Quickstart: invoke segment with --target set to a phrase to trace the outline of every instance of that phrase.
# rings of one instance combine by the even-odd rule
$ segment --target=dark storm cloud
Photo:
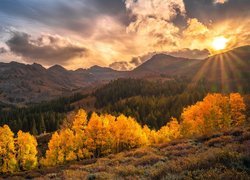
[[[123,24],[126,25],[127,25],[130,23],[130,19],[126,11],[125,4],[124,5],[124,0],[92,0],[92,1],[88,3],[91,3],[93,7],[94,5],[100,13],[109,15],[114,17]]]
[[[54,28],[70,30],[80,34],[83,36],[90,36],[95,28],[95,20],[99,17],[106,15],[114,18],[121,23],[127,26],[132,19],[130,19],[125,7],[124,0],[70,0],[72,1],[64,0],[44,0],[40,1],[30,0],[0,0],[0,21],[7,21],[6,17],[2,17],[1,13],[13,17],[7,20],[10,21],[26,20],[31,23],[34,22],[40,23],[49,27],[52,29]],[[249,17],[250,13],[249,9],[250,5],[250,0],[230,0],[223,4],[214,4],[214,0],[184,0],[188,18],[198,18],[200,21],[208,23],[210,20],[217,21],[224,19],[236,17]],[[183,20],[183,16],[177,17],[176,23],[178,24],[185,25],[185,21]],[[11,22],[7,23],[11,25]]]
[[[75,58],[80,58],[85,55],[87,52],[86,48],[79,47],[59,37],[55,37],[50,35],[44,35],[40,37],[37,39],[31,39],[31,36],[25,33],[15,32],[14,31],[12,38],[7,41],[6,43],[9,47],[11,51],[15,54],[19,56],[22,56],[28,63],[35,62],[41,63],[47,65],[51,65],[59,63],[63,65],[67,63],[70,59]]]
[[[30,0],[0,0],[0,12],[13,17],[15,21],[19,19],[24,19],[41,23],[51,27],[63,28],[78,32],[88,36],[93,28],[95,19],[104,15],[112,16],[120,22],[127,25],[130,21],[124,4],[124,0],[70,0],[72,1],[64,0],[44,0],[40,1]],[[230,0],[223,4],[215,4],[213,0],[184,0],[188,17],[190,18],[194,17],[204,22],[208,22],[211,20],[216,21],[229,18],[238,17],[249,17],[250,13],[249,9],[250,5],[250,0]],[[182,16],[178,22],[181,21],[183,25],[183,22]],[[0,19],[1,21],[1,14]]]
[[[94,24],[95,20],[99,17],[105,15],[113,17],[122,23],[128,24],[128,19],[126,16],[126,12],[124,4],[122,0],[90,0],[70,0],[72,1],[64,0],[56,0],[52,1],[46,0],[41,1],[27,0],[0,0],[0,12],[5,14],[11,16],[17,20],[19,19],[32,21],[40,23],[49,26],[49,27],[60,28],[77,32],[87,36],[91,34]]]
[[[192,18],[198,18],[201,22],[208,23],[209,23],[211,19],[213,22],[219,22],[223,20],[238,18],[248,18],[250,17],[250,13],[249,9],[250,5],[250,1],[248,0],[229,0],[226,2],[222,4],[218,3],[217,4],[213,3],[216,1],[212,0],[184,0],[184,1],[186,8],[187,17]]]

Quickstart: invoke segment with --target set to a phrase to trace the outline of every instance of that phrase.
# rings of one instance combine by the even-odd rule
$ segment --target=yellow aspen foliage
[[[83,110],[79,110],[73,118],[72,126],[54,134],[49,144],[49,148],[46,153],[46,158],[42,160],[44,165],[50,165],[50,166],[64,163],[65,161],[78,160],[91,157],[91,156],[98,157],[111,153],[118,152],[146,145],[168,142],[183,136],[189,137],[212,134],[212,133],[227,129],[232,126],[241,125],[245,119],[244,112],[246,108],[242,98],[239,94],[230,94],[230,96],[219,94],[208,94],[202,101],[198,102],[194,105],[184,108],[181,118],[181,124],[178,123],[177,119],[173,118],[164,126],[158,131],[152,130],[146,126],[142,127],[135,119],[122,115],[116,118],[116,117],[109,115],[99,115],[94,112],[88,122],[87,113]]]
[[[101,115],[100,117],[102,121],[103,124],[101,125],[103,126],[101,131],[102,131],[103,136],[104,136],[102,144],[101,153],[102,155],[106,155],[106,154],[114,152],[115,142],[114,135],[113,137],[114,132],[115,118],[113,116],[107,115]]]
[[[87,125],[87,115],[86,111],[85,111],[82,109],[80,109],[74,117],[73,120],[73,125],[72,130],[76,132],[77,133],[82,133],[85,129]]]
[[[171,141],[171,140],[179,138],[181,134],[181,133],[180,129],[181,131],[180,125],[177,120],[176,118],[171,118],[171,120],[167,125],[162,127],[157,133],[158,135],[158,143],[165,143]]]
[[[116,132],[115,136],[116,144],[116,151],[119,152],[119,151],[134,148],[139,147],[147,144],[148,142],[147,136],[140,125],[134,119],[130,117],[127,118],[126,116],[122,115],[118,117],[115,126]]]
[[[204,101],[199,102],[192,106],[185,108],[181,116],[182,120],[182,134],[185,136],[196,136],[212,134],[212,133],[223,130],[226,130],[232,126],[237,126],[242,124],[245,120],[244,112],[245,110],[245,105],[242,97],[238,94],[230,94],[230,97],[220,94],[209,94],[202,100]]]
[[[115,137],[117,128],[116,130],[116,117],[113,116],[108,114],[105,114],[103,118],[105,119],[105,123],[107,127],[108,125],[108,129],[109,133],[107,134],[107,138],[109,143],[107,143],[111,145],[112,152],[116,152],[116,139]]]
[[[133,118],[122,116],[116,118],[110,115],[100,115],[100,116],[95,113],[93,113],[89,121],[87,121],[87,117],[85,111],[79,111],[75,118],[73,123],[72,130],[67,128],[62,130],[58,133],[55,133],[52,137],[49,143],[49,148],[46,153],[46,158],[41,161],[42,164],[46,166],[52,166],[66,162],[64,161],[69,161],[78,159],[89,158],[92,154],[94,157],[98,157],[114,152],[118,152],[122,150],[133,148],[148,144],[148,139],[147,135],[143,130],[141,126]],[[153,135],[156,136],[156,133]]]
[[[104,115],[100,116],[99,116],[95,113],[93,113],[88,123],[88,125],[86,129],[87,137],[88,137],[87,144],[88,149],[93,153],[95,157],[99,157],[99,156],[107,154],[112,152],[112,150],[114,142],[113,137],[111,133],[112,126],[112,122],[109,117]]]
[[[155,130],[151,130],[150,135],[148,138],[148,139],[151,145],[152,144],[158,144],[159,142],[158,132]]]
[[[89,157],[91,155],[86,146],[86,142],[88,138],[87,138],[86,134],[87,122],[87,112],[82,109],[80,109],[74,117],[73,120],[73,124],[72,129],[74,133],[75,137],[74,136],[74,141],[76,150],[76,154],[78,161],[79,159],[83,159]]]
[[[44,157],[41,161],[41,164],[45,166],[54,166],[61,163],[59,162],[58,158],[59,160],[60,147],[61,149],[60,144],[60,138],[58,133],[56,131],[52,136],[51,140],[49,142],[48,146],[48,150],[46,152],[46,156],[44,160]]]
[[[231,124],[230,108],[229,99],[228,97],[221,94],[208,94],[204,99],[202,105],[202,110],[205,122],[204,121],[205,128],[205,132],[206,134],[210,134],[217,131],[224,129],[224,130],[229,128]],[[207,133],[206,131],[207,129]]]
[[[244,102],[243,97],[238,93],[233,93],[231,94],[230,95],[230,101],[231,113],[232,123],[234,126],[238,126],[243,124],[245,122],[246,118],[245,114],[244,114],[246,110],[246,106]]]
[[[64,129],[59,132],[59,135],[57,132],[53,134],[48,146],[49,146],[49,148],[46,152],[46,158],[41,161],[42,164],[48,166],[52,166],[60,164],[62,164],[67,161],[77,160],[75,159],[77,159],[76,150],[77,152],[74,135],[72,130],[68,129]]]
[[[168,128],[169,126],[170,134],[169,139],[174,140],[172,139],[176,139],[180,137],[181,137],[181,128],[179,123],[176,118],[171,118],[171,121],[168,123],[167,124]]]
[[[201,103],[202,102],[198,102],[196,105],[190,106],[186,108],[185,107],[181,117],[183,120],[181,127],[182,125],[182,134],[185,136],[196,136],[203,133],[203,131],[204,123],[201,111],[199,110]]]
[[[0,172],[4,173],[9,172],[13,172],[17,170],[16,151],[15,152],[14,135],[13,133],[7,125],[2,126],[4,127],[0,127]]]
[[[148,140],[147,143],[147,145],[156,144],[158,143],[158,136],[157,131],[153,130],[152,130],[146,125],[143,126],[143,131],[146,135]]]
[[[59,162],[62,162],[76,160],[76,152],[75,154],[76,149],[76,145],[74,135],[72,130],[68,129],[63,129],[65,130],[60,131],[59,135],[60,141],[60,147],[61,147],[60,151]]]
[[[19,166],[20,169],[23,170],[30,170],[36,168],[38,164],[37,157],[37,142],[34,136],[30,135],[29,133],[25,133],[21,131],[19,131],[18,134],[16,144],[17,142],[17,159]]]

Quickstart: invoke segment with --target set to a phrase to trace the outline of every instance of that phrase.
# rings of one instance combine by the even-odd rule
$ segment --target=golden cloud
[[[29,47],[33,47],[39,52],[49,46],[53,48],[62,49],[62,47],[79,47],[82,55],[82,50],[87,49],[87,56],[84,50],[84,57],[79,56],[78,50],[69,57],[65,56],[64,64],[67,68],[74,69],[81,67],[89,67],[95,64],[105,66],[112,64],[112,67],[120,69],[130,69],[135,67],[145,61],[137,61],[140,63],[132,63],[131,60],[135,57],[142,57],[147,54],[164,53],[174,54],[186,49],[193,50],[197,50],[201,51],[207,49],[212,53],[214,53],[211,47],[211,41],[217,36],[224,36],[229,39],[228,48],[231,48],[243,45],[250,44],[250,22],[249,18],[231,19],[220,19],[218,22],[202,23],[201,19],[188,17],[186,11],[185,5],[183,0],[125,0],[124,2],[131,22],[123,23],[111,15],[96,16],[91,23],[91,30],[88,36],[83,36],[82,33],[65,29],[59,29],[51,35],[42,35],[41,39],[28,38],[28,41],[24,41]],[[175,24],[175,20],[180,17],[185,21],[184,25],[181,27]],[[223,4],[227,0],[216,0],[215,3]],[[51,63],[54,56],[51,51],[51,59]],[[27,55],[33,54],[29,51],[26,51]],[[13,48],[25,47],[21,45]],[[33,60],[35,56],[31,56],[30,59]],[[65,33],[68,38],[64,38]],[[11,43],[12,47],[16,43]],[[19,49],[13,49],[19,52]],[[57,33],[60,35],[53,35]]]
[[[229,39],[228,48],[236,47],[242,45],[250,44],[250,33],[249,20],[243,18],[236,20],[226,20],[215,23],[211,22],[207,24],[202,23],[198,18],[188,18],[186,14],[185,5],[182,0],[126,0],[125,3],[127,9],[131,16],[133,21],[126,26],[112,17],[108,16],[101,16],[92,23],[96,25],[95,26],[92,36],[84,39],[80,37],[76,37],[88,50],[89,48],[88,56],[84,59],[76,59],[70,66],[70,68],[75,68],[80,65],[86,67],[96,64],[104,66],[112,65],[113,68],[122,70],[126,69],[130,69],[137,66],[130,62],[133,57],[140,57],[146,54],[152,54],[164,52],[171,54],[186,49],[203,51],[204,49],[208,49],[213,54],[213,50],[211,46],[212,40],[217,36],[224,36]],[[173,21],[177,16],[181,16],[188,22],[185,28],[179,28]]]
[[[214,0],[214,4],[223,4],[229,1],[227,0]]]

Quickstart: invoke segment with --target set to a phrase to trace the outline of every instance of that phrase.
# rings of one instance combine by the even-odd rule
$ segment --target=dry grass
[[[222,136],[211,139],[205,142],[205,146],[206,145],[210,147],[215,146],[223,146],[234,141],[234,138],[232,136],[226,135],[227,136]]]

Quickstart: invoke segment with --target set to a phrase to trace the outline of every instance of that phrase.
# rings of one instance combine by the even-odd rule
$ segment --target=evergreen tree
[[[39,134],[38,133],[36,125],[36,122],[33,118],[31,126],[31,134],[35,135]]]

